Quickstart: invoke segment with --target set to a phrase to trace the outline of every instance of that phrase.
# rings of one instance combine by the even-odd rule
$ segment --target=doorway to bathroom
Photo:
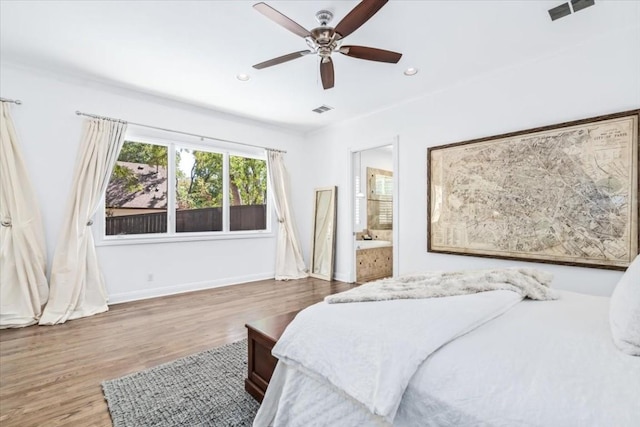
[[[353,256],[353,266],[351,274],[351,282],[364,283],[383,278],[394,276],[398,271],[398,250],[397,240],[398,232],[397,219],[398,197],[397,162],[397,139],[385,145],[351,151],[351,205]]]

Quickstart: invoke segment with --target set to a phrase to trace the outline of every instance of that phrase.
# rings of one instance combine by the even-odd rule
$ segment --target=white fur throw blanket
[[[507,290],[515,292],[524,297],[536,300],[552,300],[557,299],[556,293],[549,287],[553,277],[552,273],[530,268],[510,268],[508,269],[499,269],[441,272],[433,272],[417,275],[409,275],[396,278],[384,279],[362,285],[354,289],[325,297],[325,301],[329,303],[345,303],[402,299],[416,299],[442,297],[471,294],[479,292],[499,290]]]

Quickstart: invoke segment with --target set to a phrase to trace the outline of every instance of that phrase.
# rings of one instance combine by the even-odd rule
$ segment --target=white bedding
[[[608,298],[562,292],[559,300],[544,302],[524,300],[504,314],[439,349],[423,362],[409,382],[393,422],[396,426],[640,426],[640,358],[627,355],[617,350],[612,341],[608,323]],[[255,422],[254,426],[364,426],[389,425],[324,381],[316,379],[287,364],[279,363]],[[402,304],[410,301],[394,301]]]
[[[514,292],[501,290],[453,297],[418,299],[407,301],[392,300],[350,304],[330,304],[322,302],[303,310],[287,328],[272,350],[272,354],[281,361],[319,379],[329,382],[343,394],[358,402],[372,413],[389,421],[393,420],[407,385],[422,362],[437,349],[459,336],[498,316],[522,300],[522,296]]]

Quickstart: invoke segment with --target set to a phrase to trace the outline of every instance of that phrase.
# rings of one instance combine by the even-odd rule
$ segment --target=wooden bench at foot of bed
[[[245,381],[245,390],[254,397],[257,401],[262,402],[263,398],[277,362],[276,358],[272,356],[271,351],[277,341],[280,337],[287,326],[293,319],[300,310],[295,311],[250,322],[246,324],[248,335],[248,376]]]

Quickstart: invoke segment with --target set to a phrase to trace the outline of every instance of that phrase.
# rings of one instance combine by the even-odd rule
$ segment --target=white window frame
[[[168,154],[167,177],[167,233],[106,235],[106,194],[102,199],[100,207],[96,213],[95,227],[93,231],[96,246],[105,246],[177,242],[211,240],[226,240],[273,237],[275,235],[272,229],[272,217],[271,185],[269,177],[270,172],[267,164],[266,226],[265,230],[248,230],[230,231],[229,172],[229,156],[236,156],[267,161],[266,152],[258,154],[259,149],[244,151],[240,149],[231,149],[221,144],[192,142],[181,138],[167,139],[128,132],[125,137],[125,141],[132,141],[157,145],[166,146]],[[176,184],[175,180],[176,158],[175,152],[177,148],[211,152],[223,155],[223,194],[222,198],[223,226],[223,231],[182,232],[178,233],[175,230]]]

